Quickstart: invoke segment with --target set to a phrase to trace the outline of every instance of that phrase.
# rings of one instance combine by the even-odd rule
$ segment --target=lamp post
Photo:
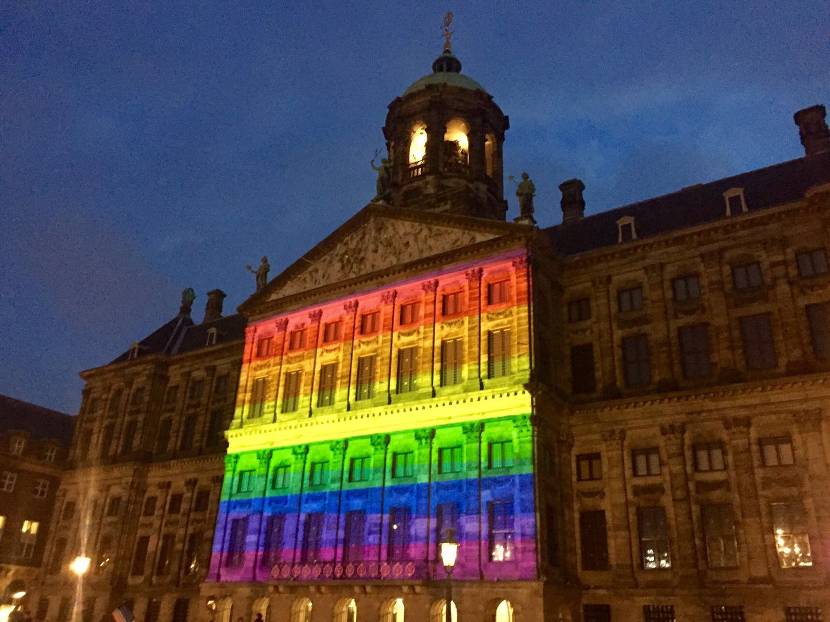
[[[72,573],[76,575],[78,582],[76,594],[73,619],[77,620],[82,605],[81,600],[82,591],[81,588],[83,577],[89,571],[91,564],[91,558],[83,554],[80,554],[73,559],[69,564],[69,568]]]
[[[452,614],[452,572],[456,562],[459,545],[455,538],[455,533],[453,529],[446,530],[446,537],[440,542],[440,551],[442,563],[447,574],[447,595],[445,609],[445,622],[454,622]]]

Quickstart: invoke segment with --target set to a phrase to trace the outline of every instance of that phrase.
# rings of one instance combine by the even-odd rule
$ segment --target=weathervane
[[[452,24],[454,15],[450,10],[445,15],[443,21],[444,47],[444,52],[451,52],[452,40],[451,42],[453,31],[449,30]]]

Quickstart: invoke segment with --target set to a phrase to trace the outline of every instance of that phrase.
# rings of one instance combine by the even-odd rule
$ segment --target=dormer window
[[[727,217],[747,212],[747,208],[743,188],[731,188],[723,193]]]
[[[214,346],[217,342],[217,328],[210,328],[207,332],[206,342],[206,346]]]
[[[135,360],[139,357],[140,346],[138,342],[134,342],[131,348],[128,355],[128,360]]]
[[[48,463],[54,463],[57,455],[57,447],[53,445],[49,445],[44,449],[43,460]]]
[[[618,228],[618,243],[622,243],[632,241],[637,239],[637,236],[634,217],[630,216],[624,216],[616,221]]]
[[[26,442],[24,438],[19,436],[16,436],[11,439],[10,453],[13,455],[21,456],[24,451]]]

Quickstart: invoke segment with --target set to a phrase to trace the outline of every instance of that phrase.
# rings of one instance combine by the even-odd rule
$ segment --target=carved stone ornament
[[[477,441],[483,428],[481,421],[472,423],[464,424],[462,428],[464,435],[468,442]]]
[[[292,453],[295,457],[300,458],[305,456],[308,452],[308,445],[301,445],[292,447]]]
[[[483,269],[479,267],[480,268],[474,268],[470,270],[466,271],[465,275],[468,281],[469,282],[473,282],[478,280],[482,277]]]
[[[433,279],[422,284],[422,290],[426,293],[432,293],[436,292],[438,287],[439,283],[437,279]]]
[[[423,429],[415,431],[415,437],[420,447],[428,446],[435,434],[434,429]]]
[[[278,332],[283,332],[287,329],[288,323],[288,318],[281,318],[275,321],[275,327]]]
[[[331,452],[335,454],[342,454],[346,449],[348,445],[348,440],[336,440],[338,441],[333,441],[329,443],[329,447]]]
[[[512,266],[516,269],[519,270],[527,268],[528,264],[528,258],[525,256],[515,258],[512,262]]]
[[[280,288],[271,294],[270,299],[274,300],[359,276],[418,259],[442,253],[494,238],[494,234],[444,226],[430,225],[376,216],[335,244],[334,248]]]
[[[352,300],[344,303],[344,311],[348,312],[353,313],[358,309],[359,304],[359,300]]]
[[[376,434],[371,437],[370,442],[373,448],[377,450],[383,449],[388,445],[389,441],[389,435],[381,434]]]
[[[381,302],[384,304],[391,304],[396,300],[397,296],[397,290],[392,290],[383,293],[381,297]]]
[[[614,441],[621,441],[625,439],[626,433],[626,429],[610,429],[602,432],[601,436],[602,440],[607,442]]]
[[[258,461],[260,466],[264,466],[268,461],[269,463],[273,450],[269,449],[265,450],[260,450],[256,453]]]
[[[316,309],[318,310],[311,311],[308,316],[310,321],[313,322],[319,322],[321,318],[323,313],[321,309]]]

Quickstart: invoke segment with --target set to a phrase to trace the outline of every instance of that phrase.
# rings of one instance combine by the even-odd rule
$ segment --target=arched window
[[[270,622],[270,598],[266,596],[255,600],[252,606],[252,622]]]
[[[352,598],[345,598],[338,601],[335,606],[333,622],[357,622],[357,608],[356,601]]]
[[[496,142],[495,137],[492,133],[485,134],[485,172],[488,177],[493,177],[495,173],[495,156]]]
[[[495,616],[495,622],[513,622],[513,608],[511,604],[508,600],[502,600],[498,605],[496,609]]]
[[[425,125],[421,123],[414,125],[410,137],[409,160],[410,164],[421,162],[424,160],[426,154],[427,134]]]
[[[446,611],[446,599],[442,599],[434,602],[430,610],[430,622],[447,622]],[[456,605],[454,601],[450,601],[451,622],[458,622],[458,613]]]
[[[400,598],[388,600],[381,609],[381,622],[404,622],[404,615],[405,611],[404,600]]]
[[[311,622],[312,603],[310,599],[306,598],[298,598],[293,602],[291,613],[291,622]]]
[[[447,123],[444,138],[445,158],[445,162],[450,169],[454,165],[458,165],[467,166],[469,159],[469,146],[468,137],[469,129],[466,123],[460,119],[452,119]]]

